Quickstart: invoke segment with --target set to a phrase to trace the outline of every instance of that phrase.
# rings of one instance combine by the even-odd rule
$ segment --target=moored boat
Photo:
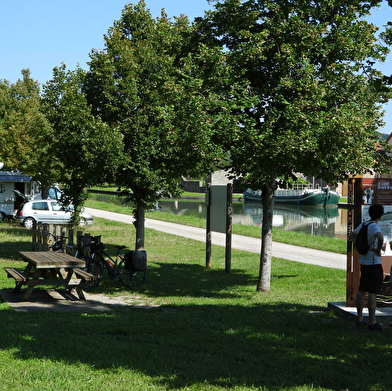
[[[275,190],[275,203],[288,204],[315,205],[324,206],[338,206],[340,195],[336,192],[331,190],[327,187],[320,189],[313,189],[309,188],[297,189],[279,189]],[[248,188],[244,193],[244,200],[250,202],[260,202],[262,193],[260,190],[254,191]]]

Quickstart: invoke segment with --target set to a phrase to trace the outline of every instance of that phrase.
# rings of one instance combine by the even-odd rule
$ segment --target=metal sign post
[[[232,236],[232,186],[231,184],[227,184],[226,207],[226,240],[225,263],[225,272],[230,274],[231,270],[231,252],[232,240],[231,242]]]
[[[212,186],[208,183],[206,195],[207,213],[206,238],[206,267],[211,267],[211,239],[212,231],[218,232],[226,234],[226,248],[225,267],[225,271],[229,273],[231,270],[231,245],[232,223],[232,185],[228,184],[225,186]]]
[[[206,194],[207,215],[206,218],[206,267],[209,268],[211,267],[211,214],[210,196],[211,188],[211,183],[207,183]]]

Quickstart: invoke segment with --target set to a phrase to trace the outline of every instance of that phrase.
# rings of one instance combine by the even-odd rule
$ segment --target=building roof
[[[392,134],[391,132],[390,135],[387,137],[386,142],[390,144],[391,144]]]
[[[31,177],[20,172],[8,171],[0,171],[0,182],[30,182],[32,178]]]

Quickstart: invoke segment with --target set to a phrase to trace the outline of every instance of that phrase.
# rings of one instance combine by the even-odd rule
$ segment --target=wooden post
[[[211,267],[211,214],[210,197],[211,185],[210,181],[210,177],[209,177],[206,189],[206,202],[207,206],[206,227],[206,267],[209,268]]]
[[[68,239],[67,237],[68,243],[69,245],[74,246],[74,229],[69,229],[68,232]]]
[[[89,256],[90,254],[90,246],[92,241],[91,239],[91,235],[87,233],[82,237],[81,243],[82,241],[82,254],[85,256]]]
[[[136,209],[136,219],[135,223],[136,233],[135,250],[144,250],[145,232],[145,223],[144,225],[145,217],[145,210],[143,206],[139,204],[137,204]]]
[[[354,196],[354,185],[355,179],[349,177],[348,182],[348,200],[347,223],[347,255],[346,278],[346,306],[352,306],[355,304],[354,281],[354,248],[353,243],[351,237],[351,233],[354,228],[354,207],[355,203]]]
[[[72,248],[68,247],[66,247],[66,252],[72,255],[76,254],[75,253],[75,250],[73,249],[74,245],[74,229],[70,229],[69,228],[67,237],[68,245],[71,246],[72,246]]]
[[[82,231],[77,231],[76,238],[77,247],[79,254],[84,255],[83,250],[83,235]]]
[[[37,224],[35,220],[34,220],[33,224],[32,233],[32,251],[37,251],[37,233],[38,235],[37,228]]]
[[[233,191],[231,183],[227,184],[227,197],[226,204],[227,202],[226,213],[226,240],[225,263],[225,272],[230,274],[231,270],[231,253],[232,241],[231,243],[232,235],[232,197]]]
[[[48,249],[48,236],[45,235],[46,232],[51,232],[49,224],[43,223],[45,224],[39,223],[38,226],[38,232],[39,234],[37,251],[47,251]]]

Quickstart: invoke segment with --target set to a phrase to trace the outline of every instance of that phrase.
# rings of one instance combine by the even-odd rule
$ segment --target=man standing
[[[384,212],[384,207],[380,204],[372,204],[369,209],[370,221],[361,223],[353,232],[352,235],[353,241],[356,238],[363,224],[368,224],[367,238],[370,245],[367,254],[360,254],[359,260],[360,266],[360,282],[356,300],[358,318],[357,325],[359,326],[367,324],[363,318],[363,311],[365,298],[365,294],[368,293],[368,303],[369,319],[368,326],[369,330],[383,331],[383,326],[376,321],[376,294],[380,291],[383,280],[383,273],[381,257],[381,250],[383,246],[383,236],[380,227],[378,223]]]

